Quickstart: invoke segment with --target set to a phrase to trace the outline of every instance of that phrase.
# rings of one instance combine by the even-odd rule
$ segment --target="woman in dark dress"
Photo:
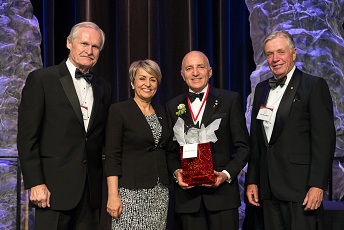
[[[169,196],[168,187],[169,182],[166,161],[166,149],[171,137],[168,128],[167,121],[163,106],[152,105],[152,99],[156,92],[161,80],[161,72],[158,64],[151,60],[141,60],[132,63],[129,69],[130,80],[132,89],[134,90],[135,96],[126,101],[114,104],[110,107],[106,134],[105,159],[105,172],[107,177],[108,191],[107,211],[112,217],[112,229],[131,229],[162,230],[166,228],[167,215]]]

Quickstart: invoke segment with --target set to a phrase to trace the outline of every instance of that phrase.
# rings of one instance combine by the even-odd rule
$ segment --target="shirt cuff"
[[[178,181],[176,176],[174,172],[172,173],[173,175],[173,177],[176,183],[178,184]]]
[[[230,175],[226,170],[222,170],[222,172],[226,174],[228,179],[226,181],[229,183],[231,183],[232,180]]]

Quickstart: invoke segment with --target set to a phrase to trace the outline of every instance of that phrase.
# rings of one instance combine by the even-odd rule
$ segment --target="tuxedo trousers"
[[[180,223],[183,230],[196,230],[194,229],[201,230],[239,230],[239,214],[237,208],[225,210],[215,211],[211,211],[207,210],[202,198],[201,206],[199,211],[195,213],[179,213],[177,214],[180,219]]]
[[[303,206],[301,202],[296,202],[282,201],[275,198],[269,200],[264,200],[263,203],[264,222],[265,230],[324,230],[324,209],[322,204],[317,210],[305,211]]]

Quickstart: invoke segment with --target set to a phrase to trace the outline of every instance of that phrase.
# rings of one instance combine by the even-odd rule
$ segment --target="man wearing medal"
[[[187,53],[182,62],[181,70],[181,74],[185,82],[189,88],[189,92],[178,96],[167,103],[166,108],[167,108],[171,130],[179,118],[184,120],[186,128],[194,127],[199,128],[203,125],[206,127],[217,119],[221,119],[219,127],[215,132],[217,138],[216,142],[210,144],[214,169],[215,183],[191,186],[183,181],[183,171],[181,165],[179,146],[176,141],[176,147],[174,152],[168,155],[168,165],[176,180],[175,193],[175,211],[177,215],[177,220],[180,222],[182,229],[198,229],[202,230],[215,229],[238,229],[239,225],[239,221],[238,208],[241,204],[240,200],[237,176],[241,170],[246,164],[250,154],[249,140],[244,113],[239,94],[238,93],[215,88],[209,85],[209,79],[212,75],[212,69],[205,54],[198,51],[192,51]]]
[[[270,69],[274,76],[258,84],[256,88],[252,108],[251,129],[250,133],[251,139],[252,155],[249,163],[246,181],[247,185],[247,195],[249,203],[255,206],[263,206],[265,230],[308,230],[323,229],[323,210],[322,201],[324,192],[327,188],[335,147],[335,134],[332,99],[326,82],[323,78],[312,76],[301,71],[295,66],[296,50],[293,39],[287,31],[274,31],[266,37],[263,43],[265,56]]]

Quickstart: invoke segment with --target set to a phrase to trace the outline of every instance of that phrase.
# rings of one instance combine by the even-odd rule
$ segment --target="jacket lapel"
[[[258,92],[257,90],[257,98],[261,98],[259,106],[262,105],[266,105],[270,90],[270,87],[268,83],[268,80],[262,83],[264,84],[261,91],[262,92]],[[259,120],[259,126],[262,131],[262,134],[264,138],[265,144],[268,145],[268,142],[265,130],[263,125],[263,121]],[[258,112],[260,108],[257,108],[257,115],[258,113]]]
[[[92,110],[88,127],[87,131],[89,131],[92,126],[93,123],[95,119],[99,106],[101,102],[102,96],[102,92],[101,87],[99,84],[98,77],[93,73],[94,76],[93,79],[92,83],[93,97],[94,98]]]
[[[217,94],[210,88],[210,89],[206,103],[201,123],[205,125],[206,128],[209,124],[211,120],[211,118],[220,104],[221,104],[221,100],[219,99],[219,95]]]
[[[140,116],[137,116],[137,121],[141,123],[140,124],[139,126],[145,130],[140,130],[145,134],[150,136],[150,140],[151,142],[147,144],[151,147],[149,148],[154,148],[155,144],[155,142],[153,134],[151,130],[151,128],[145,116],[137,104],[131,96],[129,99],[130,105],[134,114],[138,114]],[[158,117],[160,116],[156,113]],[[152,104],[153,108],[155,107]]]
[[[64,62],[60,63],[59,66],[60,76],[61,74],[60,82],[64,90],[67,97],[70,102],[73,109],[78,119],[83,128],[84,126],[81,110],[80,107],[80,103],[74,86],[72,78],[64,61]]]
[[[282,131],[288,117],[291,107],[293,100],[295,97],[299,84],[301,76],[301,72],[297,69],[295,69],[294,73],[287,87],[281,100],[281,102],[278,108],[274,125],[274,128],[270,139],[270,143],[272,143],[276,142]]]
[[[181,117],[184,121],[185,125],[187,129],[193,126],[194,126],[194,124],[190,110],[188,104],[187,94],[184,94],[180,99],[178,105],[180,104],[184,104],[186,107],[186,113],[181,116]],[[175,109],[176,113],[177,111],[177,106]]]
[[[166,146],[166,144],[169,140],[169,134],[168,123],[165,111],[165,108],[162,106],[154,106],[153,102],[152,105],[158,118],[158,120],[162,128],[162,131],[161,136],[159,140],[158,145],[157,147],[160,148]],[[152,135],[153,139],[155,138]]]

